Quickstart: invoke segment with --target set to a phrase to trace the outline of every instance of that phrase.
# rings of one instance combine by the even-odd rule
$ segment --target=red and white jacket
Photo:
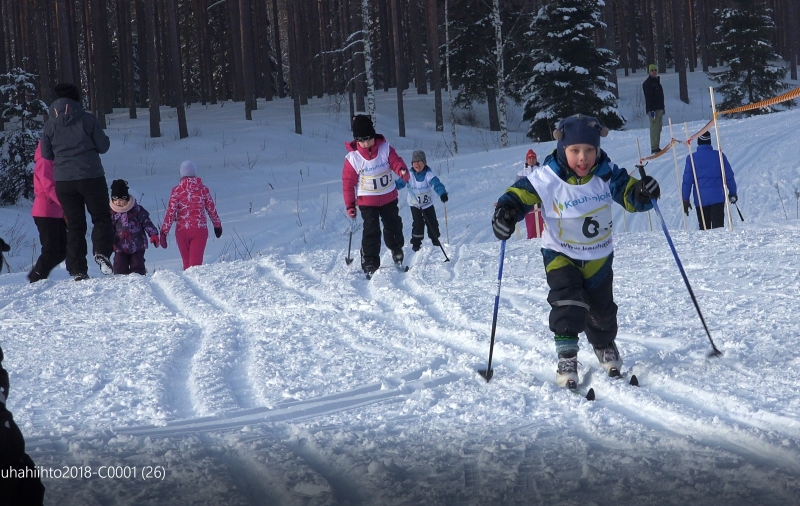
[[[342,174],[343,195],[346,208],[358,206],[378,207],[386,204],[398,198],[398,193],[393,178],[395,174],[404,181],[409,182],[409,173],[406,164],[381,134],[377,135],[373,146],[369,149],[361,148],[355,140],[345,143],[348,153],[345,158]]]
[[[35,163],[34,167],[33,180],[34,192],[35,196],[31,213],[32,217],[53,218],[63,218],[63,211],[60,203],[56,195],[54,176],[54,162],[43,158],[41,154],[41,142],[36,149],[34,159]]]
[[[198,177],[184,177],[177,186],[172,189],[165,217],[161,227],[161,234],[168,234],[173,222],[176,224],[176,230],[207,229],[206,211],[212,222],[214,228],[221,228],[221,221],[218,215],[209,190]]]

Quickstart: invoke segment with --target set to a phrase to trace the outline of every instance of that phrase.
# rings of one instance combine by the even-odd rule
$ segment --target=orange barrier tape
[[[645,161],[649,161],[658,158],[669,151],[669,150],[675,143],[677,139],[671,139],[670,143],[660,151],[649,156],[640,159],[640,163]]]
[[[795,89],[783,94],[766,100],[751,104],[749,104],[725,111],[718,111],[716,115],[732,114],[761,108],[773,105],[790,100],[791,100],[800,96],[800,88]]]

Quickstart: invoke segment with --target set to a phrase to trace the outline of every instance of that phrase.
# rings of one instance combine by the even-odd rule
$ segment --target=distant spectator
[[[67,270],[75,280],[88,279],[86,227],[86,209],[91,216],[93,226],[92,235],[93,255],[103,274],[113,274],[113,269],[109,259],[113,246],[113,232],[107,200],[108,188],[100,155],[108,151],[110,142],[96,117],[82,108],[79,89],[72,84],[60,83],[54,89],[57,98],[49,107],[49,118],[45,124],[41,139],[41,155],[45,159],[54,161],[54,175],[57,197],[68,222],[66,261]]]
[[[541,204],[535,204],[529,213],[525,214],[525,219],[527,234],[527,239],[537,238],[541,237],[544,229],[544,219],[541,210]],[[536,153],[530,148],[526,154],[526,160],[523,169],[517,173],[516,181],[526,178],[531,175],[534,170],[540,166]]]
[[[690,193],[694,195],[694,200],[698,221],[698,226],[702,230],[724,227],[725,203],[725,195],[720,164],[720,153],[711,147],[711,137],[709,132],[704,132],[698,139],[696,153],[686,158],[682,186],[682,195],[684,212],[687,216],[691,207],[689,199]],[[733,171],[727,157],[722,153],[729,203],[734,204],[738,201],[736,184]],[[697,188],[695,188],[695,175],[692,169],[692,157],[697,180]]]
[[[644,81],[643,86],[646,112],[648,116],[650,128],[650,135],[651,153],[655,154],[661,151],[660,140],[662,129],[662,119],[665,111],[663,87],[662,87],[656,64],[650,64],[648,68],[649,72],[648,78]]]
[[[35,264],[29,273],[28,278],[31,283],[48,278],[50,271],[66,259],[67,243],[67,228],[64,218],[64,214],[56,194],[55,184],[53,172],[53,162],[41,157],[41,142],[36,149],[34,160],[34,192],[35,196],[31,213],[38,230],[41,247],[41,252]]]
[[[159,232],[151,220],[148,211],[141,206],[129,193],[128,182],[119,179],[112,182],[110,206],[115,235],[114,240],[114,274],[125,274],[136,273],[142,275],[146,274],[144,254],[148,246],[148,239],[155,247],[159,247]]]
[[[164,221],[161,226],[160,243],[162,248],[167,248],[167,235],[174,221],[176,228],[175,237],[182,258],[184,271],[190,267],[202,265],[204,252],[208,238],[208,228],[206,214],[210,217],[216,238],[221,237],[223,230],[213,199],[209,190],[196,175],[196,166],[192,161],[186,160],[180,165],[181,182],[172,189]]]
[[[2,269],[5,260],[3,254],[9,252],[11,248],[10,247],[1,237],[0,240],[0,269]]]

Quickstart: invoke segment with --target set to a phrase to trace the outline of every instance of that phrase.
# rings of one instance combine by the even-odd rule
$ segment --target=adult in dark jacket
[[[649,75],[642,85],[645,98],[645,106],[649,121],[650,127],[650,135],[651,153],[656,153],[660,151],[660,140],[662,129],[662,119],[665,111],[663,86],[662,88],[656,65],[652,64],[648,66]]]
[[[41,140],[41,152],[43,158],[54,161],[54,176],[57,195],[68,223],[66,268],[76,281],[88,278],[86,231],[87,227],[85,212],[89,212],[93,223],[92,240],[94,258],[104,274],[113,274],[113,269],[109,259],[113,246],[113,232],[107,197],[108,188],[103,167],[99,155],[107,152],[111,144],[96,117],[82,108],[79,91],[73,84],[57,84],[54,90],[57,98],[49,108],[49,118],[44,127]]]
[[[14,421],[12,415],[6,408],[6,403],[9,393],[9,380],[7,372],[2,368],[3,352],[0,347],[0,506],[26,506],[43,505],[45,488],[35,472],[35,465],[31,458],[25,453],[25,443],[22,433]]]
[[[4,258],[3,253],[5,253],[9,252],[11,248],[10,247],[1,237],[0,240],[0,269],[1,271],[4,263]]]
[[[722,172],[720,168],[720,153],[711,146],[710,132],[704,132],[698,139],[698,144],[696,152],[691,157],[687,155],[682,185],[682,196],[684,212],[687,216],[691,207],[689,199],[690,192],[694,195],[694,200],[700,230],[724,227],[724,206],[726,197],[723,185]],[[734,174],[726,156],[722,154],[729,203],[734,204],[738,201],[736,184]],[[695,176],[696,172],[697,187],[693,190],[695,183]],[[694,162],[694,174],[692,167],[692,157]]]

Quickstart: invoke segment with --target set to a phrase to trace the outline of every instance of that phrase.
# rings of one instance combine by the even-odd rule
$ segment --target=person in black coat
[[[3,253],[9,252],[10,251],[10,247],[1,237],[0,240],[0,269],[1,271],[4,263],[4,258]]]
[[[25,452],[25,443],[22,433],[14,421],[12,415],[6,408],[6,401],[9,394],[9,378],[7,372],[2,368],[3,352],[0,347],[0,506],[38,506],[43,504],[45,489],[36,471],[34,462]]]
[[[79,90],[73,84],[60,83],[54,89],[57,99],[49,107],[49,118],[45,124],[41,139],[41,153],[43,158],[54,161],[54,176],[57,195],[68,223],[66,268],[76,281],[88,278],[86,231],[87,227],[85,214],[87,209],[91,217],[93,226],[92,235],[93,255],[103,274],[112,274],[113,270],[109,259],[113,248],[113,231],[107,197],[108,187],[99,154],[108,152],[110,141],[96,117],[82,108]]]
[[[649,75],[642,85],[645,98],[645,106],[649,121],[650,127],[650,133],[651,153],[656,153],[660,151],[660,140],[662,129],[662,119],[665,111],[663,86],[662,88],[656,65],[652,64],[648,66]]]

